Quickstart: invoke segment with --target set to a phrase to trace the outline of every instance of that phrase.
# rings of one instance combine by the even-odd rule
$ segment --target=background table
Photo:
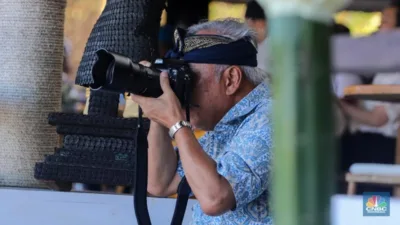
[[[345,98],[364,100],[374,100],[381,101],[396,102],[400,103],[400,85],[353,85],[355,86],[350,86],[345,89]],[[400,129],[398,129],[397,141],[396,146],[396,153],[395,160],[396,164],[400,164]],[[400,188],[395,188],[395,196],[400,197]]]
[[[391,101],[400,101],[400,85],[353,85],[355,86],[350,86],[345,89],[345,97],[348,98],[367,100]]]

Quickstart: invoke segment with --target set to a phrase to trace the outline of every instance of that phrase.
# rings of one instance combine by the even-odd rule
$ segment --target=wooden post
[[[352,181],[350,182],[348,182],[348,186],[347,193],[349,195],[355,195],[356,191],[356,182]]]
[[[330,43],[332,14],[338,9],[341,1],[331,1],[325,4],[320,2],[293,0],[280,1],[272,0],[259,0],[268,15],[268,26],[269,30],[268,47],[271,60],[270,64],[273,78],[274,112],[274,135],[275,144],[272,189],[272,209],[276,225],[325,225],[330,224],[330,197],[334,193],[335,179],[334,173],[335,153],[333,134],[333,124],[332,97],[330,79]]]

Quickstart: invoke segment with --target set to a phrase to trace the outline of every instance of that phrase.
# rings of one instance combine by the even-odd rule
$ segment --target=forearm
[[[388,118],[384,108],[382,107],[376,107],[375,109],[371,111],[365,110],[357,106],[351,106],[353,105],[346,107],[346,114],[351,117],[350,118],[359,123],[367,125],[372,126],[378,127],[383,125],[388,122]]]
[[[165,193],[169,186],[173,180],[176,173],[177,163],[176,153],[172,145],[167,129],[158,124],[154,122],[151,122],[150,129],[148,136],[148,142],[149,146],[148,151],[148,190],[151,194],[156,195],[165,195],[170,193]]]
[[[199,201],[203,211],[207,211],[212,212],[209,214],[218,214],[233,207],[234,205],[234,199],[231,187],[227,180],[222,176],[218,174],[216,162],[211,158],[207,154],[202,148],[190,129],[186,128],[183,128],[175,134],[175,139],[178,146],[183,168],[184,169],[186,178],[194,194]],[[216,207],[219,210],[215,210]]]

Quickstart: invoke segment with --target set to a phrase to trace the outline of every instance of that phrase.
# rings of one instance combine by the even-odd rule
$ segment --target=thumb
[[[166,72],[162,72],[160,75],[160,81],[161,89],[162,89],[164,93],[172,92],[172,91],[169,80],[168,74]]]

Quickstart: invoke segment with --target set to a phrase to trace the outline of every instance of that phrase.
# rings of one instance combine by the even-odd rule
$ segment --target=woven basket
[[[1,0],[0,5],[0,116],[0,186],[37,187],[44,187],[43,183],[33,178],[35,162],[42,160],[46,154],[52,153],[57,143],[58,137],[54,127],[48,126],[47,119],[48,113],[61,110],[61,79],[63,56],[64,11],[66,4],[66,0]]]

